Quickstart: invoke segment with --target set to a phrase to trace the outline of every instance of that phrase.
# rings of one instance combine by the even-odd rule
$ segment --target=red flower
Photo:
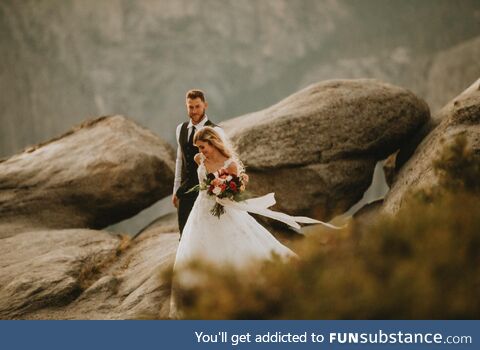
[[[234,182],[230,182],[229,186],[231,190],[236,191],[237,187],[235,183]]]
[[[225,192],[226,186],[226,184],[222,184],[220,187],[223,193],[224,190]]]

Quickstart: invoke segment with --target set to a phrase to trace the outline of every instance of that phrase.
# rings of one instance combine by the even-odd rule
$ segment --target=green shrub
[[[478,156],[468,149],[465,139],[460,137],[454,144],[446,148],[435,165],[440,187],[412,196],[395,217],[381,217],[371,225],[362,226],[354,222],[341,232],[319,229],[293,247],[302,259],[286,264],[277,258],[238,272],[228,267],[219,269],[197,263],[197,272],[204,274],[205,285],[182,289],[185,318],[208,319],[478,319],[480,314],[480,213],[478,208],[480,169]]]

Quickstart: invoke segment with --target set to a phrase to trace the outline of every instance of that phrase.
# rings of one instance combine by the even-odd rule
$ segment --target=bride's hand
[[[172,197],[172,204],[176,207],[174,208],[178,208],[178,197],[174,194]]]

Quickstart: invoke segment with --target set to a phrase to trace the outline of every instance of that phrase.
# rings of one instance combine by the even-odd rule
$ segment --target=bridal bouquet
[[[214,173],[209,173],[204,181],[198,185],[198,190],[203,190],[207,191],[207,194],[222,199],[229,199],[237,202],[243,200],[243,196],[248,178],[247,174],[243,173],[238,176],[233,174],[229,174],[226,170],[220,170],[217,175]],[[225,213],[224,206],[216,202],[212,209],[210,210],[211,214],[220,218],[221,215]]]

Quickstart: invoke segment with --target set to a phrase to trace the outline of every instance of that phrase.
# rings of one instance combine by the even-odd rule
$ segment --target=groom
[[[198,152],[197,147],[193,145],[193,137],[196,131],[200,130],[205,126],[213,127],[220,135],[224,139],[226,138],[222,129],[210,121],[205,113],[208,105],[203,91],[195,89],[186,92],[186,104],[189,120],[179,125],[176,130],[177,149],[177,153],[174,184],[172,200],[173,205],[178,209],[178,222],[181,236],[182,232],[194,203],[199,193],[195,191],[185,193],[190,189],[198,184],[197,167],[194,157]]]

